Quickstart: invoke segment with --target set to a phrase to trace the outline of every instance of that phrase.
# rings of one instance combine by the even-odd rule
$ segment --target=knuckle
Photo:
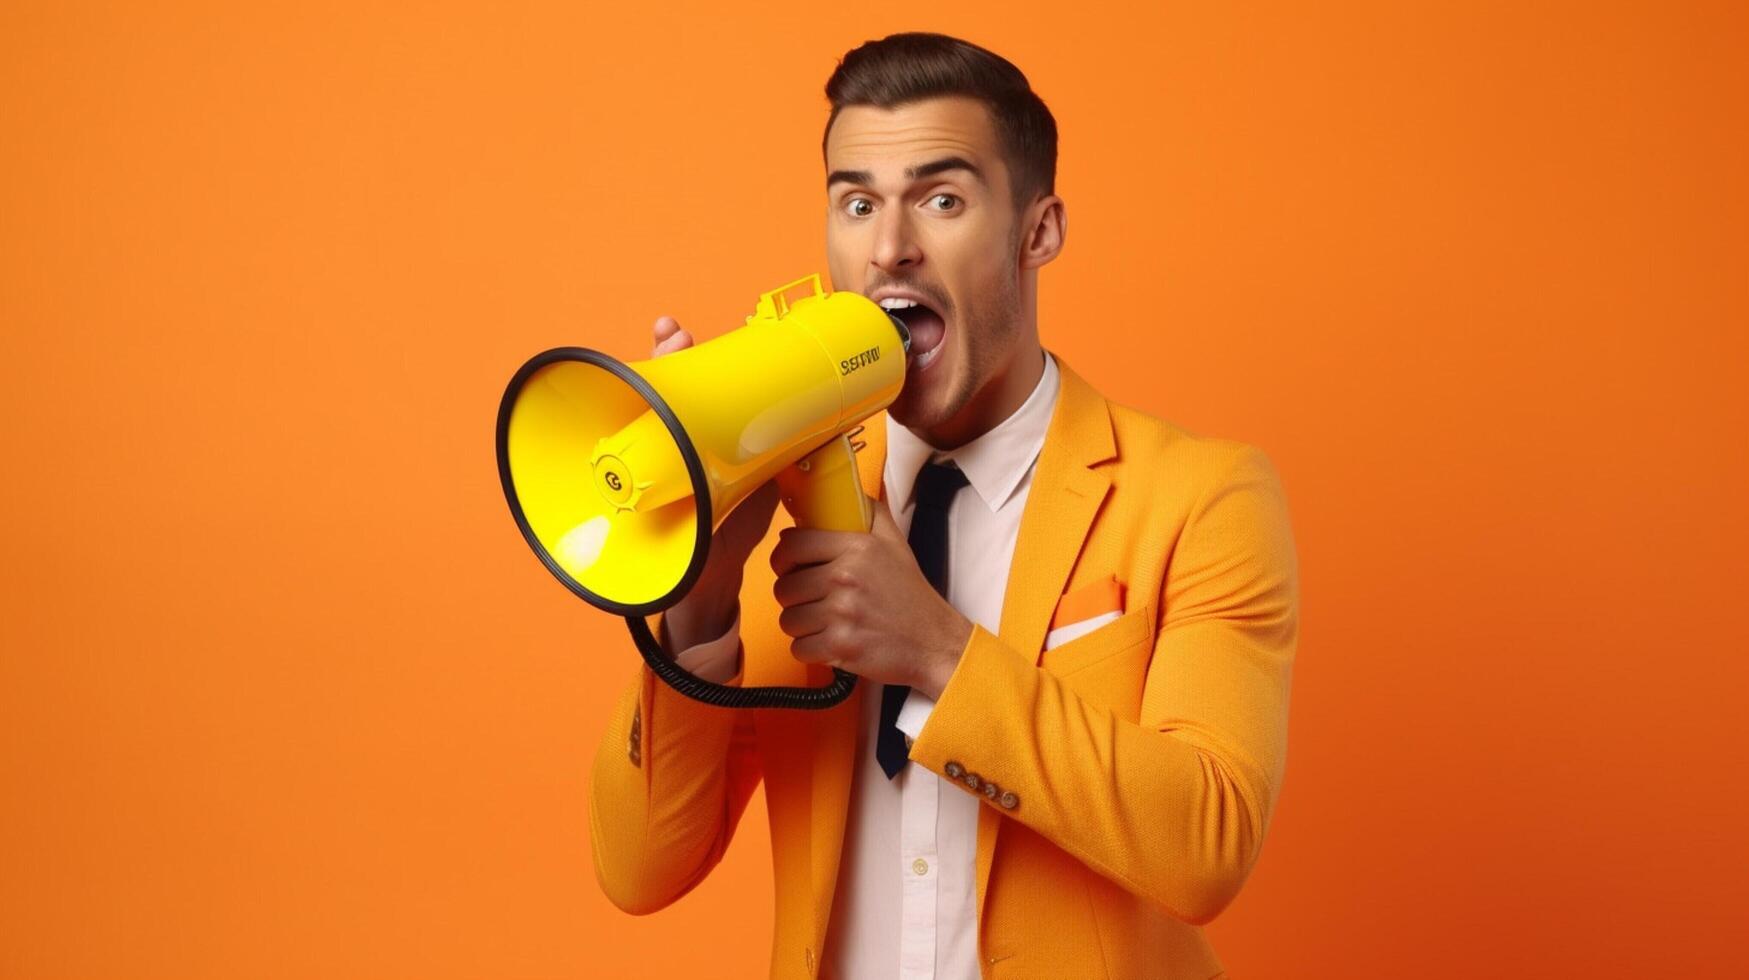
[[[858,611],[860,606],[849,593],[839,592],[831,596],[829,608],[836,622],[858,622]]]
[[[850,652],[854,647],[855,631],[843,624],[836,624],[826,632],[827,645],[831,652]]]

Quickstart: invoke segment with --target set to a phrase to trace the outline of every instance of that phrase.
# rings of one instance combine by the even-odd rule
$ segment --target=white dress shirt
[[[881,704],[881,685],[865,682],[849,811],[831,922],[827,935],[821,977],[837,980],[974,980],[980,976],[977,943],[975,861],[979,798],[947,785],[938,774],[911,763],[889,781],[873,754]],[[966,445],[941,453],[888,416],[884,485],[899,532],[908,533],[913,512],[912,487],[925,460],[951,461],[964,472],[970,484],[956,494],[950,507],[946,600],[966,618],[994,633],[999,627],[1010,564],[1034,468],[1058,397],[1059,371],[1047,351],[1040,380],[1024,403],[1006,419]],[[679,652],[677,662],[701,676],[727,679],[737,672],[738,620],[724,636]],[[913,740],[921,732],[935,701],[913,689],[902,708],[896,725]]]

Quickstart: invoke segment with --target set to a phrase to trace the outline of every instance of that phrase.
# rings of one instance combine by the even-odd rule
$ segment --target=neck
[[[937,450],[948,451],[962,446],[989,431],[1014,414],[1035,389],[1044,371],[1044,354],[1035,332],[1029,332],[1002,370],[983,386],[953,418],[932,429],[916,431],[918,436]]]

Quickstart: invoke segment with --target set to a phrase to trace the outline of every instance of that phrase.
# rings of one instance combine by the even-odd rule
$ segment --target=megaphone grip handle
[[[868,531],[872,515],[860,482],[852,439],[847,435],[839,435],[778,474],[777,481],[784,504],[800,527]],[[644,660],[656,676],[678,692],[697,701],[721,707],[750,708],[827,709],[845,700],[855,688],[858,676],[835,667],[833,681],[819,688],[776,686],[742,688],[722,685],[701,679],[682,668],[668,657],[642,617],[626,616],[628,626]]]
[[[798,527],[862,531],[869,530],[872,518],[867,497],[862,489],[853,440],[847,433],[829,441],[778,474],[776,478],[785,508],[792,514]]]
[[[698,701],[720,707],[751,708],[825,709],[840,703],[853,691],[858,680],[856,675],[835,667],[833,682],[818,688],[775,686],[745,688],[722,685],[701,679],[680,667],[666,655],[644,619],[639,616],[626,616],[626,620],[632,636],[646,663],[657,677],[681,694]]]

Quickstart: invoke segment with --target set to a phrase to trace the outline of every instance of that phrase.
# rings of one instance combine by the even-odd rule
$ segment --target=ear
[[[1018,251],[1021,269],[1034,269],[1049,263],[1062,251],[1066,237],[1066,208],[1061,198],[1052,194],[1040,198],[1027,208],[1023,215],[1023,235]]]

